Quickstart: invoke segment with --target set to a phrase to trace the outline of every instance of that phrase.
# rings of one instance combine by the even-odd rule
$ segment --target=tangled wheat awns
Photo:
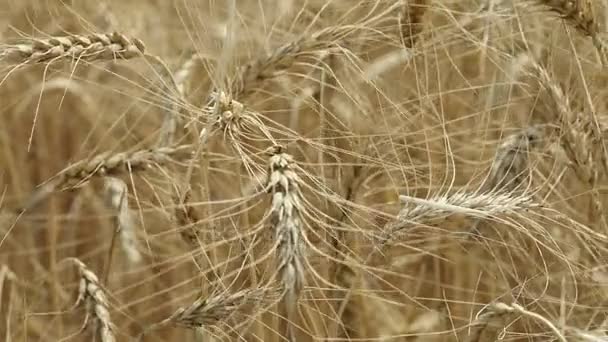
[[[290,342],[335,341],[471,342],[510,341],[606,341],[608,325],[606,188],[608,184],[606,70],[597,57],[605,59],[606,5],[601,1],[573,0],[460,1],[396,0],[298,0],[216,1],[212,0],[48,1],[23,0],[0,3],[0,100],[0,341],[93,341],[198,342],[202,340]],[[62,266],[65,259],[74,261],[79,277],[71,277]],[[66,310],[78,291],[78,305]]]

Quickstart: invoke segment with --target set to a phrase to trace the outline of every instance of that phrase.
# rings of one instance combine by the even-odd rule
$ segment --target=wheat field
[[[237,0],[4,0],[0,5],[0,319],[0,341],[286,341],[458,341],[608,341],[608,144],[608,3],[598,0]]]

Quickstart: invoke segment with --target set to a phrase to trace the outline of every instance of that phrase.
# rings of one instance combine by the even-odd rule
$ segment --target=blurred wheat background
[[[0,5],[0,331],[0,341],[421,341],[608,341],[608,231],[607,210],[608,134],[606,2],[597,0],[103,0],[4,0]]]

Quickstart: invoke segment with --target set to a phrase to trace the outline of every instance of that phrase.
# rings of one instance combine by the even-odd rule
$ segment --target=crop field
[[[198,342],[221,341],[286,342],[339,341],[468,342],[519,341],[608,342],[608,1],[570,0],[2,0],[0,10],[0,341],[81,342]]]

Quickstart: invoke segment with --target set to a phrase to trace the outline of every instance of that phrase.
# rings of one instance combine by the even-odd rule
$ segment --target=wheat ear
[[[20,44],[8,45],[4,45],[0,46],[0,59],[6,59],[7,61],[22,64],[28,64],[45,63],[64,58],[83,60],[88,61],[103,60],[126,59],[143,56],[146,47],[140,39],[130,38],[120,33],[115,32],[111,33],[84,35],[73,35],[43,39],[29,39]]]
[[[557,119],[562,127],[560,137],[561,145],[573,168],[577,177],[583,182],[589,185],[591,192],[591,202],[592,213],[597,215],[602,219],[598,220],[604,227],[608,224],[605,219],[604,211],[600,194],[597,188],[597,183],[600,176],[598,164],[603,167],[604,172],[608,172],[608,151],[605,146],[600,124],[596,122],[595,116],[585,115],[581,113],[576,114],[571,108],[569,99],[559,85],[554,81],[545,68],[534,62],[532,66],[539,76],[541,84],[546,88],[555,107],[558,115]],[[552,121],[555,119],[549,116],[548,121]],[[589,219],[598,222],[596,218]]]
[[[256,288],[243,290],[233,293],[228,293],[224,292],[219,294],[198,298],[189,306],[180,308],[173,313],[170,317],[158,323],[152,325],[139,335],[139,341],[148,332],[170,324],[172,324],[189,329],[202,329],[209,331],[214,328],[221,329],[223,324],[227,324],[230,319],[241,319],[244,317],[251,317],[257,314],[267,306],[275,302],[280,297],[280,291],[273,288]]]
[[[81,260],[74,258],[68,259],[75,263],[78,268],[80,276],[80,282],[79,291],[76,306],[84,302],[87,310],[87,320],[89,316],[94,317],[97,325],[96,330],[102,342],[115,342],[115,337],[114,330],[109,311],[109,305],[105,293],[100,287],[98,278]]]
[[[232,96],[239,99],[251,93],[257,85],[274,78],[278,77],[304,57],[308,57],[323,51],[335,50],[354,32],[361,28],[356,26],[336,26],[327,28],[301,37],[293,41],[280,46],[268,55],[258,59],[240,68],[230,88]]]
[[[187,158],[191,156],[190,152],[191,147],[186,145],[175,147],[165,147],[117,153],[111,152],[103,153],[87,160],[80,161],[72,165],[63,171],[58,175],[60,180],[58,186],[77,186],[82,183],[93,177],[122,174],[132,172],[146,170],[150,168],[154,165],[161,165],[173,160],[178,159]]]
[[[294,318],[297,302],[304,283],[303,249],[302,242],[303,226],[300,214],[302,208],[299,184],[300,180],[293,168],[294,164],[292,156],[284,152],[283,147],[275,146],[270,151],[267,191],[272,194],[272,201],[270,211],[271,223],[274,229],[275,241],[277,247],[278,273],[281,277],[284,291],[284,301],[287,311],[287,318],[289,322],[289,333],[293,340],[293,328],[291,324]]]
[[[62,171],[50,180],[38,188],[30,197],[23,207],[23,211],[33,207],[45,199],[54,192],[60,189],[68,189],[80,186],[88,181],[92,178],[116,175],[147,170],[154,165],[161,165],[172,161],[191,158],[192,154],[190,145],[185,145],[174,147],[165,147],[117,153],[111,152],[106,152],[85,160],[82,160],[70,166]]]

